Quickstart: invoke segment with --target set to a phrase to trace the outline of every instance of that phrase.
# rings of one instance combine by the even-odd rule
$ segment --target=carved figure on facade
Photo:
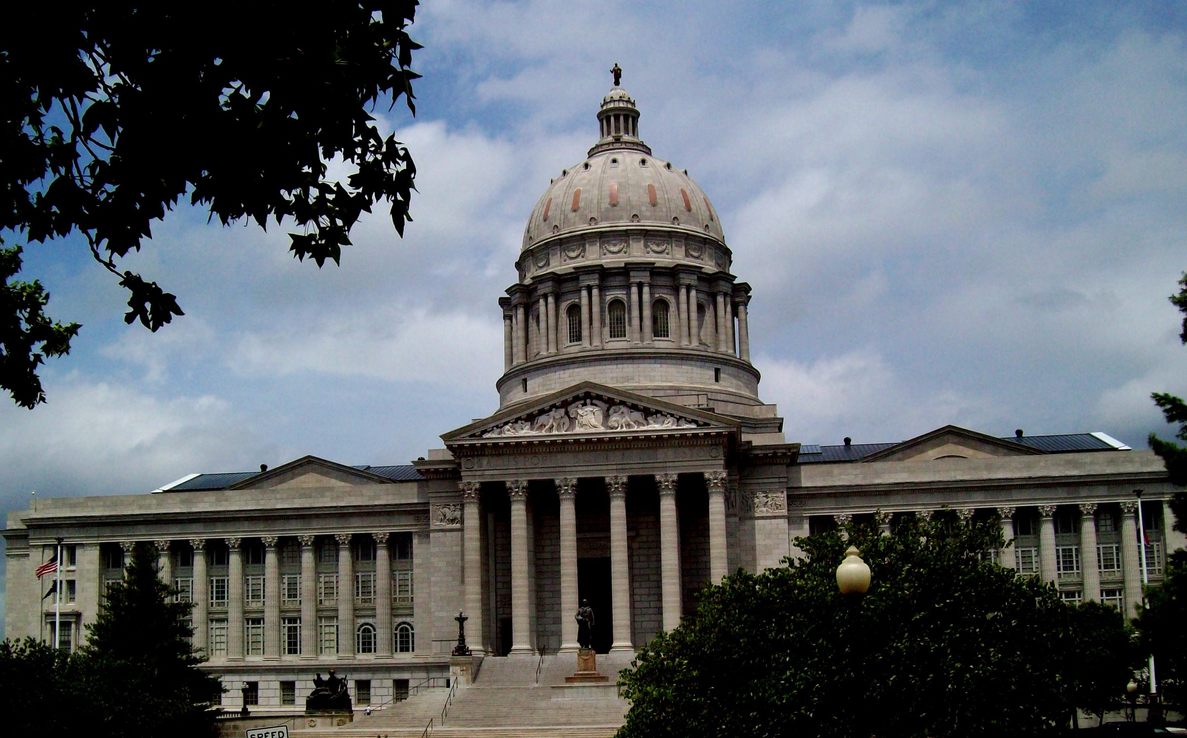
[[[599,400],[586,399],[563,407],[550,408],[531,418],[518,418],[491,429],[482,434],[483,438],[509,437],[603,431],[642,430],[656,430],[696,428],[697,424],[689,420],[662,412],[650,414],[623,404],[611,406]]]
[[[585,247],[584,243],[576,243],[564,247],[563,254],[567,260],[576,260],[585,257]]]
[[[666,240],[648,239],[646,242],[646,247],[647,251],[653,254],[667,254],[670,246]]]
[[[462,523],[462,505],[455,503],[445,503],[432,506],[432,519],[434,527],[459,527]]]
[[[628,243],[625,239],[611,239],[602,243],[603,254],[621,254],[626,251]]]
[[[781,490],[764,490],[755,493],[753,500],[753,510],[756,515],[765,514],[782,513],[786,512],[786,494]]]

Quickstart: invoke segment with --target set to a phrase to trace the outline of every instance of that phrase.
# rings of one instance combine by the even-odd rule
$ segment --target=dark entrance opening
[[[608,653],[612,644],[613,634],[610,557],[595,557],[578,559],[578,591],[579,601],[587,598],[595,614],[595,623],[592,640],[595,651],[599,653]],[[566,613],[562,616],[572,618],[575,613]]]

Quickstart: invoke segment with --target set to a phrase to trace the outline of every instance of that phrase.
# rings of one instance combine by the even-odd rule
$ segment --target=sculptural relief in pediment
[[[483,438],[489,438],[588,433],[611,431],[634,431],[697,428],[696,422],[664,412],[650,412],[624,404],[612,404],[596,399],[585,399],[563,406],[551,407],[532,416],[524,416],[494,427],[481,434]]]

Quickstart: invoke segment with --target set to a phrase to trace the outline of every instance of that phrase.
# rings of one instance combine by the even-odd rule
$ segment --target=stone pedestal
[[[340,727],[353,722],[353,712],[319,712],[317,713],[306,713],[303,717],[304,727],[308,729],[316,729]]]
[[[565,683],[570,684],[595,684],[608,682],[610,678],[597,672],[596,653],[593,649],[582,648],[577,651],[577,670],[574,674],[565,677]]]
[[[470,686],[476,678],[482,661],[482,657],[472,656],[451,656],[450,661],[450,670],[451,678],[459,683],[460,687]]]

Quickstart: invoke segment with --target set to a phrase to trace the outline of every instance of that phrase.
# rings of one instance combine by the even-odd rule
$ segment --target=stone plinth
[[[570,684],[597,684],[609,682],[608,676],[598,673],[596,662],[596,653],[593,649],[583,648],[577,651],[577,670],[574,674],[565,677],[565,683]]]
[[[482,657],[469,655],[471,656],[451,656],[450,661],[450,671],[451,677],[459,682],[459,686],[465,687],[471,685],[477,676],[482,661]]]
[[[301,721],[307,729],[330,728],[343,726],[353,722],[353,712],[319,712],[317,713],[307,713],[302,717]]]

